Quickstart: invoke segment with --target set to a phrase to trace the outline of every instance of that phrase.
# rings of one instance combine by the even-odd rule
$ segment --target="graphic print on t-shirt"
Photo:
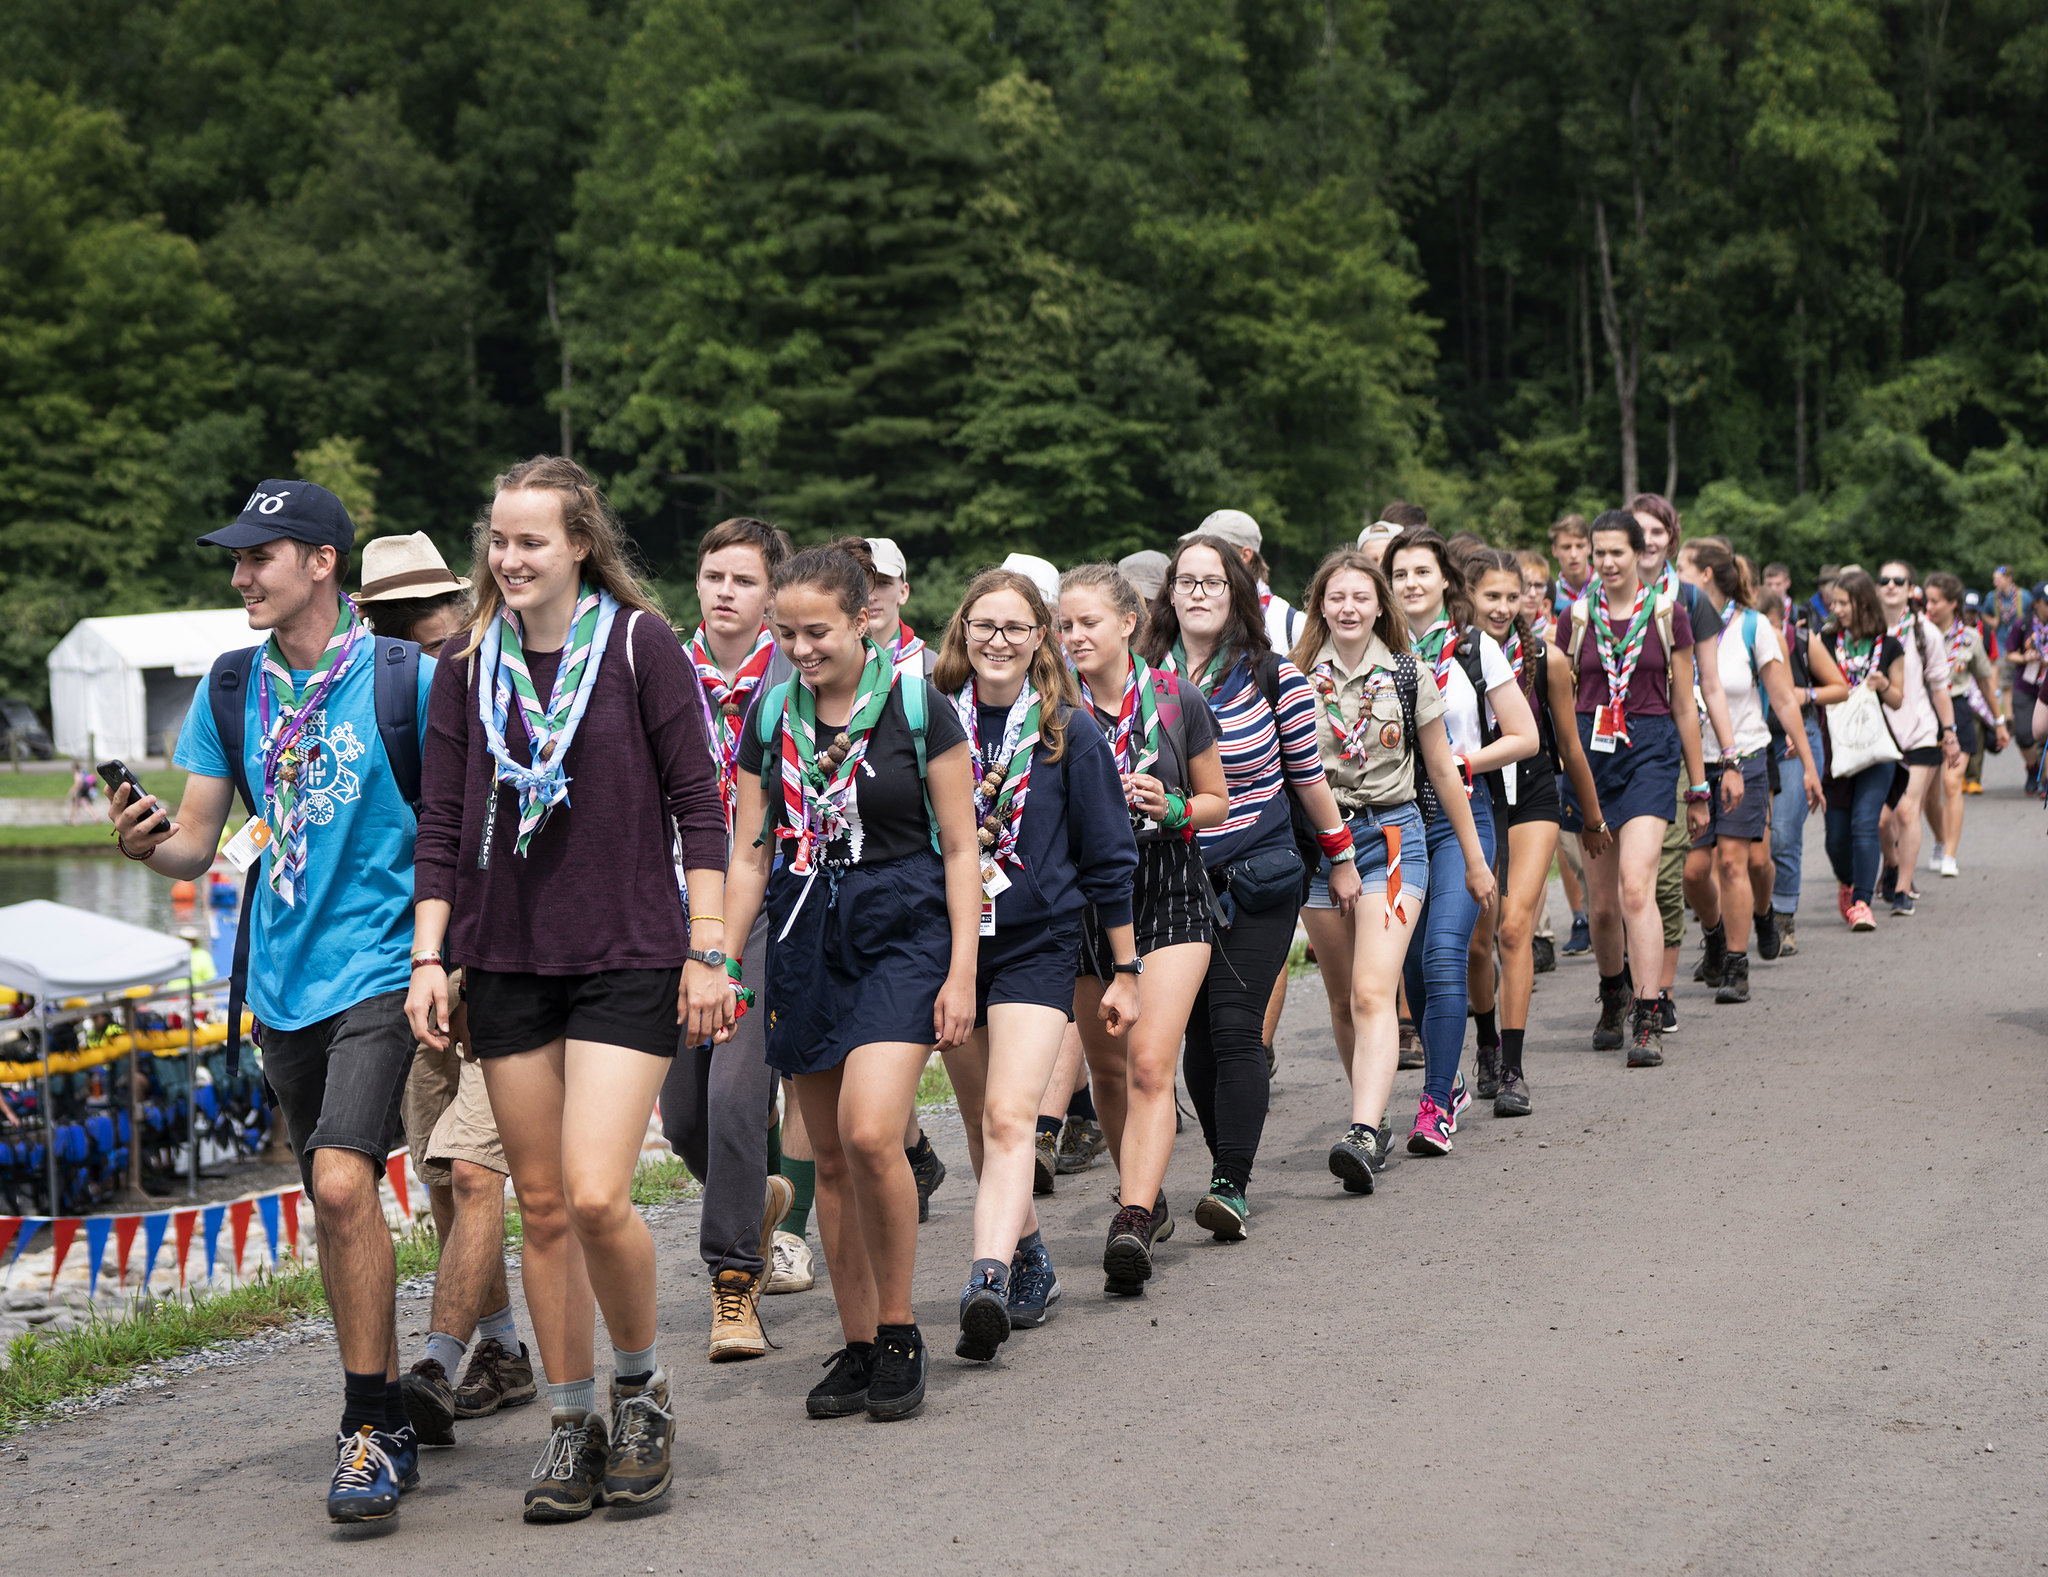
[[[351,721],[345,720],[329,735],[325,708],[312,714],[299,737],[317,749],[306,749],[299,792],[308,804],[308,820],[315,825],[328,825],[333,821],[337,806],[352,803],[361,797],[361,778],[350,765],[364,755],[366,748]]]

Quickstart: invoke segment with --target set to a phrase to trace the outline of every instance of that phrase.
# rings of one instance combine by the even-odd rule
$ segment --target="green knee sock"
[[[795,1200],[780,1229],[800,1237],[806,1236],[808,1220],[814,1202],[816,1182],[816,1166],[813,1160],[796,1160],[785,1156],[781,1163],[781,1172],[790,1179],[795,1189]]]

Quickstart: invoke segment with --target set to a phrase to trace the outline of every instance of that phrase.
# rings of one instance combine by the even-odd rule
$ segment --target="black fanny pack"
[[[1228,928],[1238,907],[1248,912],[1263,912],[1282,905],[1298,906],[1302,900],[1304,868],[1300,855],[1292,848],[1257,854],[1229,865],[1219,874],[1222,886],[1220,922]]]

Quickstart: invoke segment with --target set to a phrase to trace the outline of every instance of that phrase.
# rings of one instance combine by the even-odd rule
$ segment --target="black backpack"
[[[420,649],[414,642],[374,637],[374,707],[378,736],[397,787],[417,818],[421,797],[421,760],[418,736],[417,690]],[[246,707],[244,696],[261,646],[227,653],[216,659],[207,681],[209,708],[229,766],[231,779],[250,815],[258,814],[258,801],[245,777]],[[242,1014],[247,984],[251,923],[255,896],[262,879],[260,858],[246,873],[232,967],[228,1011],[227,1068],[231,1077],[239,1071]]]

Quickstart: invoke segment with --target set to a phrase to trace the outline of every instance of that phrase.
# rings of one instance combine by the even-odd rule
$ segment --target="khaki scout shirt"
[[[1412,742],[1406,738],[1395,680],[1396,658],[1375,634],[1355,671],[1344,668],[1332,641],[1326,641],[1308,675],[1317,693],[1317,738],[1326,777],[1347,820],[1369,805],[1384,806],[1414,799]],[[1347,728],[1363,727],[1363,758],[1342,758],[1317,674],[1328,664],[1337,704]],[[1419,729],[1438,724],[1445,713],[1445,702],[1433,681],[1418,683],[1415,710]],[[1418,661],[1418,678],[1425,676]]]

